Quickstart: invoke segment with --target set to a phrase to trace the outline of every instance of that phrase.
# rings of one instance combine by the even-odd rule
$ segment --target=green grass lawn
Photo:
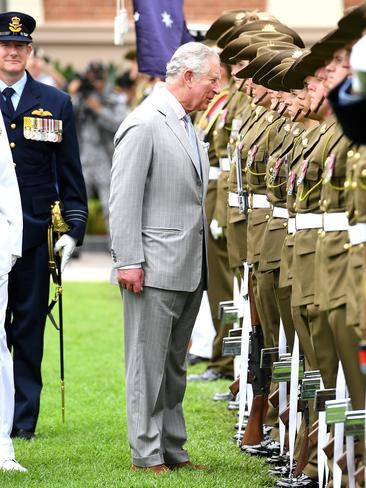
[[[57,487],[178,487],[227,487],[256,488],[273,486],[274,482],[266,475],[267,469],[264,462],[241,453],[231,440],[234,431],[235,415],[227,410],[225,403],[216,403],[211,400],[212,393],[226,390],[227,382],[222,381],[209,384],[188,384],[184,405],[189,439],[186,446],[193,462],[207,465],[208,469],[204,471],[183,470],[158,476],[151,473],[130,472],[131,459],[127,438],[123,358],[122,307],[118,289],[108,284],[80,283],[66,283],[64,287],[65,326],[66,422],[62,425],[60,410],[58,334],[51,324],[47,323],[45,354],[43,365],[44,388],[36,441],[29,443],[18,440],[14,442],[18,460],[30,470],[27,474],[13,473],[0,473],[0,487],[52,488]],[[204,369],[200,364],[191,369],[196,372]]]

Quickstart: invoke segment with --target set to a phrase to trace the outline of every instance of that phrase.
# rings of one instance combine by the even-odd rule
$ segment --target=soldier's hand
[[[216,219],[213,219],[210,224],[210,230],[212,237],[216,240],[222,237],[223,237],[223,228],[221,227]]]
[[[143,268],[134,268],[132,269],[117,269],[117,279],[119,284],[128,291],[132,292],[137,294],[143,292],[144,278],[144,272]]]
[[[66,234],[64,234],[57,241],[54,249],[56,253],[61,251],[62,253],[61,266],[61,272],[63,272],[66,265],[70,259],[73,253],[77,243],[76,239]]]

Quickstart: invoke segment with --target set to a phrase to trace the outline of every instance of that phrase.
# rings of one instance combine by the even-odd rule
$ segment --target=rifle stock
[[[248,296],[250,304],[252,330],[250,340],[250,348],[249,365],[252,388],[254,397],[251,410],[243,439],[241,445],[244,446],[256,445],[263,441],[263,425],[268,408],[269,376],[265,369],[260,368],[260,361],[261,351],[263,347],[263,335],[257,310],[255,303],[251,273],[249,273],[248,282]]]
[[[329,441],[323,448],[324,453],[326,454],[327,458],[331,460],[333,458],[334,448],[334,437],[329,440]]]
[[[229,387],[230,392],[235,396],[239,393],[240,379],[240,377],[239,377],[230,384]]]
[[[343,453],[336,461],[339,467],[344,475],[348,474],[347,459],[347,452],[343,452]]]
[[[243,438],[242,437],[241,446],[251,446],[260,444],[263,440],[263,420],[267,411],[266,404],[268,404],[268,397],[265,395],[258,395],[254,397],[250,414]]]
[[[362,465],[355,471],[355,478],[359,486],[364,486],[365,478],[365,467],[366,466]]]

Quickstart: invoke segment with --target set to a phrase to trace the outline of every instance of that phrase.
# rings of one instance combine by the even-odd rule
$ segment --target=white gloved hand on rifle
[[[76,239],[72,237],[67,234],[63,234],[57,241],[54,249],[55,253],[62,251],[61,272],[63,272],[66,265],[70,259],[73,253],[77,243]]]
[[[216,240],[222,237],[223,237],[223,228],[221,227],[216,219],[213,219],[210,224],[210,230],[212,237]]]
[[[366,95],[366,35],[365,35],[356,42],[352,48],[350,59],[350,64],[352,71],[352,87],[354,92],[360,94]]]

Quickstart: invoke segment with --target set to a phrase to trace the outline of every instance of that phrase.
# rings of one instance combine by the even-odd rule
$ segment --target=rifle
[[[235,396],[239,393],[239,391],[240,377],[239,377],[230,384],[229,387],[230,392]]]
[[[254,298],[252,279],[251,273],[249,273],[248,282],[248,294],[250,303],[252,330],[250,337],[249,370],[250,369],[252,378],[253,398],[252,406],[246,429],[243,438],[241,442],[241,446],[259,445],[263,440],[263,424],[267,413],[268,405],[268,398],[270,382],[270,370],[264,368],[260,368],[260,363],[261,351],[264,345],[263,334]]]
[[[62,421],[64,424],[65,418],[65,394],[64,371],[64,354],[63,331],[63,317],[62,294],[61,253],[54,255],[54,234],[56,234],[59,239],[61,234],[66,232],[70,229],[66,222],[62,218],[59,202],[57,200],[51,207],[52,220],[48,228],[48,241],[49,263],[49,267],[53,282],[56,285],[55,294],[48,307],[47,314],[51,322],[59,333],[60,363],[60,379],[61,401],[61,409]],[[52,310],[58,301],[59,320],[58,325],[52,314]]]
[[[243,187],[242,171],[241,162],[241,144],[236,144],[235,149],[236,169],[237,185],[237,189],[239,208],[239,212],[245,214],[247,213],[249,206],[248,193]]]

